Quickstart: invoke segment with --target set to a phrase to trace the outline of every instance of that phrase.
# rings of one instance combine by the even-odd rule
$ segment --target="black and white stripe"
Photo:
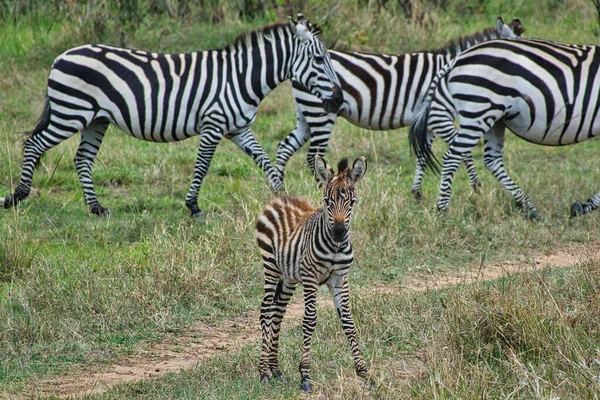
[[[459,53],[477,43],[497,38],[521,36],[524,29],[519,20],[515,19],[507,26],[499,16],[495,28],[487,28],[481,32],[460,38],[437,50],[398,55],[372,54],[331,50],[329,52],[336,72],[342,85],[345,100],[337,113],[325,112],[319,100],[310,94],[300,82],[293,81],[293,94],[297,115],[296,129],[280,142],[277,155],[276,168],[282,181],[287,160],[310,138],[310,148],[306,159],[312,171],[315,154],[325,154],[333,125],[339,115],[353,124],[366,129],[377,130],[397,129],[410,124],[421,104],[433,79],[438,71]],[[422,169],[417,165],[414,190],[419,191],[422,178]],[[475,186],[477,180],[476,173],[471,160],[466,160],[470,176]]]
[[[350,240],[350,226],[355,198],[355,185],[365,174],[367,166],[365,158],[361,157],[354,161],[352,168],[348,168],[346,158],[338,164],[338,171],[336,175],[318,155],[315,159],[315,171],[317,179],[324,185],[322,209],[315,209],[306,200],[290,197],[277,197],[267,205],[257,221],[257,240],[263,258],[265,279],[265,293],[261,308],[260,322],[262,334],[262,347],[259,367],[260,381],[267,381],[270,377],[281,378],[278,361],[278,346],[280,326],[288,303],[299,281],[303,287],[305,311],[302,327],[304,342],[303,353],[299,368],[301,376],[301,388],[310,393],[311,387],[309,375],[311,338],[316,326],[316,299],[318,286],[327,284],[340,318],[343,330],[349,342],[356,372],[360,376],[366,379],[368,372],[360,354],[355,327],[350,310],[348,291],[348,271],[353,261],[353,252]]]
[[[440,72],[434,81],[423,109],[411,127],[410,136],[412,146],[425,160],[428,165],[435,165],[435,158],[431,152],[430,143],[426,138],[428,130],[446,137],[451,143],[443,158],[441,182],[437,206],[444,211],[449,207],[453,176],[459,164],[471,151],[480,138],[484,137],[484,165],[512,196],[518,205],[526,208],[529,218],[537,217],[537,211],[528,197],[514,182],[506,172],[503,160],[505,126],[518,136],[532,143],[553,146],[567,145],[580,142],[600,134],[600,103],[598,95],[600,80],[600,46],[579,46],[539,40],[514,39],[492,41],[480,44],[464,52]],[[577,201],[571,208],[571,216],[588,213],[600,206],[600,192],[583,203]],[[455,128],[454,121],[458,121],[459,129]]]
[[[7,209],[29,195],[34,167],[44,152],[80,131],[82,136],[75,163],[85,198],[91,212],[98,215],[108,213],[99,203],[92,183],[91,168],[110,122],[135,138],[155,142],[172,142],[200,134],[200,143],[192,184],[185,202],[194,217],[202,214],[197,204],[198,192],[218,143],[225,136],[250,155],[267,176],[274,191],[282,189],[282,184],[269,159],[250,131],[260,101],[282,81],[293,78],[301,82],[333,112],[341,105],[341,90],[327,51],[319,37],[321,31],[299,14],[298,21],[273,25],[241,36],[232,44],[222,49],[182,54],[163,54],[99,45],[86,45],[66,51],[55,60],[49,76],[47,98],[42,118],[25,143],[25,154],[21,179],[14,193],[6,197],[4,205]]]

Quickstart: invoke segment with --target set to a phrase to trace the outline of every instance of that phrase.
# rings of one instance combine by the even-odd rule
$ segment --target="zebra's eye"
[[[320,64],[324,62],[324,57],[320,55],[315,55],[314,58],[315,62]]]

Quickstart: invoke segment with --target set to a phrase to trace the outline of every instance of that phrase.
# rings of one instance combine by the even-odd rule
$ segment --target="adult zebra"
[[[427,136],[427,130],[443,135],[451,144],[444,156],[437,206],[441,211],[449,208],[453,176],[460,163],[471,151],[480,138],[484,137],[484,165],[512,196],[518,205],[526,207],[530,219],[536,218],[538,213],[530,199],[514,182],[506,172],[503,160],[504,132],[506,127],[518,136],[532,143],[555,146],[577,143],[600,134],[600,102],[597,94],[600,83],[600,47],[572,45],[540,40],[515,39],[490,41],[473,47],[460,55],[440,72],[432,84],[423,108],[413,123],[409,135],[412,149],[431,166],[436,165]],[[571,208],[571,216],[588,213],[600,206],[600,192],[583,202],[575,202]],[[454,124],[456,119],[459,126],[458,131]]]
[[[268,204],[258,218],[256,237],[263,259],[265,280],[263,301],[261,307],[260,321],[262,336],[262,346],[259,367],[260,381],[266,381],[270,378],[281,378],[278,361],[278,352],[280,325],[285,313],[287,305],[299,281],[303,287],[305,312],[302,326],[304,345],[299,369],[301,376],[301,387],[306,393],[311,391],[309,372],[311,339],[316,326],[316,298],[318,287],[324,283],[328,286],[344,332],[349,342],[357,376],[368,379],[368,371],[361,356],[349,302],[348,287],[348,271],[353,261],[353,251],[350,239],[350,227],[354,205],[356,201],[355,185],[366,173],[367,163],[364,157],[357,158],[350,169],[347,158],[339,162],[336,175],[323,159],[317,156],[315,160],[315,176],[323,186],[322,208],[316,209],[303,199],[288,197],[277,197]]]
[[[309,93],[300,82],[292,81],[294,98],[297,115],[296,129],[279,143],[275,167],[282,182],[287,161],[310,137],[310,148],[306,157],[312,172],[314,156],[325,153],[333,126],[338,116],[342,116],[351,123],[365,129],[378,130],[397,129],[410,124],[419,108],[436,73],[459,53],[479,42],[498,38],[519,37],[525,31],[519,20],[515,19],[508,25],[504,24],[502,17],[498,17],[495,26],[451,42],[439,49],[399,55],[373,54],[329,50],[330,55],[344,92],[344,102],[337,113],[324,111],[320,101]],[[419,197],[423,171],[418,162],[412,191]],[[471,158],[465,160],[472,185],[477,186],[477,176]]]
[[[5,208],[11,207],[28,196],[35,165],[46,151],[81,130],[81,143],[75,157],[75,166],[90,212],[100,216],[109,212],[99,204],[93,185],[91,173],[93,163],[108,125],[112,123],[128,134],[139,139],[156,142],[172,142],[200,134],[200,143],[191,186],[186,198],[186,205],[194,216],[203,215],[197,203],[198,192],[219,141],[225,136],[250,155],[267,176],[273,190],[280,190],[283,186],[269,159],[249,129],[255,119],[260,101],[280,83],[290,78],[298,80],[323,102],[323,106],[332,113],[341,106],[342,92],[327,51],[319,37],[321,30],[298,13],[298,21],[276,24],[240,36],[230,45],[222,49],[180,54],[162,54],[98,45],[86,45],[66,51],[54,61],[49,77],[46,102],[41,118],[25,143],[22,174],[15,192],[4,199]]]

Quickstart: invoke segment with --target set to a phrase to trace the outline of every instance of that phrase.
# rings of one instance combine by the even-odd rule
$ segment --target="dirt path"
[[[79,397],[88,394],[96,394],[118,385],[156,377],[168,373],[193,368],[202,360],[212,356],[236,352],[246,345],[256,344],[260,339],[260,333],[258,325],[258,311],[211,326],[199,326],[193,327],[180,334],[168,335],[163,341],[149,345],[141,354],[120,357],[112,364],[96,364],[88,366],[72,375],[65,376],[33,382],[26,393],[16,396],[24,398],[44,396],[71,397]],[[482,267],[469,268],[459,274],[417,273],[406,278],[400,287],[381,284],[375,288],[381,293],[396,294],[408,292],[432,290],[463,284],[496,279],[500,277],[547,268],[560,268],[600,259],[600,242],[592,244],[572,246],[561,250],[557,250],[548,255],[535,255],[522,262],[507,264],[486,264]],[[294,296],[295,302],[290,304],[283,325],[284,330],[301,322],[303,311],[300,296]],[[331,300],[324,297],[318,300],[319,306],[332,307]]]

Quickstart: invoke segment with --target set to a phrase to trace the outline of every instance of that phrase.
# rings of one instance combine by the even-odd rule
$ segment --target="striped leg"
[[[275,192],[283,190],[283,185],[279,176],[274,169],[269,158],[263,149],[259,144],[249,129],[228,138],[235,143],[243,151],[252,157],[257,166],[261,168],[267,176],[270,186]]]
[[[30,192],[34,170],[42,155],[48,150],[65,140],[74,135],[78,130],[72,127],[50,123],[49,126],[40,132],[33,135],[26,140],[24,144],[24,155],[22,173],[18,184],[13,194],[7,195],[4,201],[4,208],[9,208],[17,204],[28,196]]]
[[[98,201],[96,192],[95,192],[91,173],[93,164],[98,151],[100,147],[106,130],[109,124],[108,120],[97,120],[81,131],[82,139],[74,159],[75,165],[86,202],[89,208],[90,213],[100,216],[110,215],[110,211],[102,207]]]
[[[293,154],[307,142],[310,136],[310,129],[302,113],[297,108],[297,121],[296,128],[286,137],[279,143],[277,153],[276,165],[275,167],[280,180],[283,182],[285,173],[286,164]]]
[[[528,218],[532,220],[537,218],[538,214],[537,210],[526,194],[522,191],[510,177],[505,169],[503,161],[504,133],[505,129],[503,123],[496,123],[484,136],[484,163],[486,167],[494,176],[497,180],[511,195],[519,208],[525,207],[528,214]]]
[[[204,216],[197,203],[198,194],[203,180],[206,174],[215,151],[220,141],[223,136],[221,131],[213,128],[214,129],[204,129],[200,136],[199,152],[196,161],[192,183],[186,198],[186,205],[191,212],[191,216],[196,218]]]
[[[268,363],[273,378],[279,379],[283,376],[279,369],[278,360],[278,352],[281,323],[286,311],[287,306],[296,288],[296,282],[290,282],[283,279],[278,285],[275,293],[272,310],[273,309],[271,330],[272,334],[272,347]]]
[[[356,372],[359,377],[366,379],[368,378],[368,371],[362,358],[360,352],[356,329],[351,313],[349,300],[347,275],[341,276],[334,276],[329,280],[327,284],[332,297],[341,322],[342,328],[348,340]]]
[[[301,361],[299,366],[299,370],[301,377],[301,389],[305,392],[312,392],[309,373],[310,369],[310,356],[312,336],[316,327],[317,317],[316,310],[317,282],[311,277],[307,279],[303,278],[304,298],[304,316],[302,325],[303,335],[303,353],[301,357]]]
[[[421,188],[424,172],[424,167],[425,163],[422,157],[417,157],[413,182],[411,189],[411,193],[415,196],[416,200],[421,200],[423,196]],[[463,161],[467,170],[470,184],[475,192],[478,192],[481,186],[476,171],[471,153],[466,153]],[[433,134],[428,130],[427,140],[429,148],[431,148],[433,138]]]
[[[314,158],[318,155],[323,157],[326,153],[332,129],[337,117],[337,114],[327,114],[321,118],[313,118],[308,121],[311,129],[310,146],[307,155],[307,162],[311,171],[314,176]]]
[[[578,215],[586,214],[596,209],[600,206],[600,192],[599,192],[588,199],[586,202],[582,203],[578,201],[572,205],[570,211],[571,217],[580,216]]]
[[[267,382],[269,378],[270,364],[273,351],[273,332],[274,302],[276,293],[283,282],[281,275],[271,264],[266,258],[264,264],[265,277],[263,301],[261,305],[260,322],[262,339],[261,354],[259,364],[259,376],[261,382]]]
[[[441,174],[441,178],[437,203],[438,210],[443,211],[447,211],[449,207],[451,194],[453,177],[460,164],[464,159],[464,153],[459,152],[455,147],[453,143],[444,155],[443,160],[443,165]]]

